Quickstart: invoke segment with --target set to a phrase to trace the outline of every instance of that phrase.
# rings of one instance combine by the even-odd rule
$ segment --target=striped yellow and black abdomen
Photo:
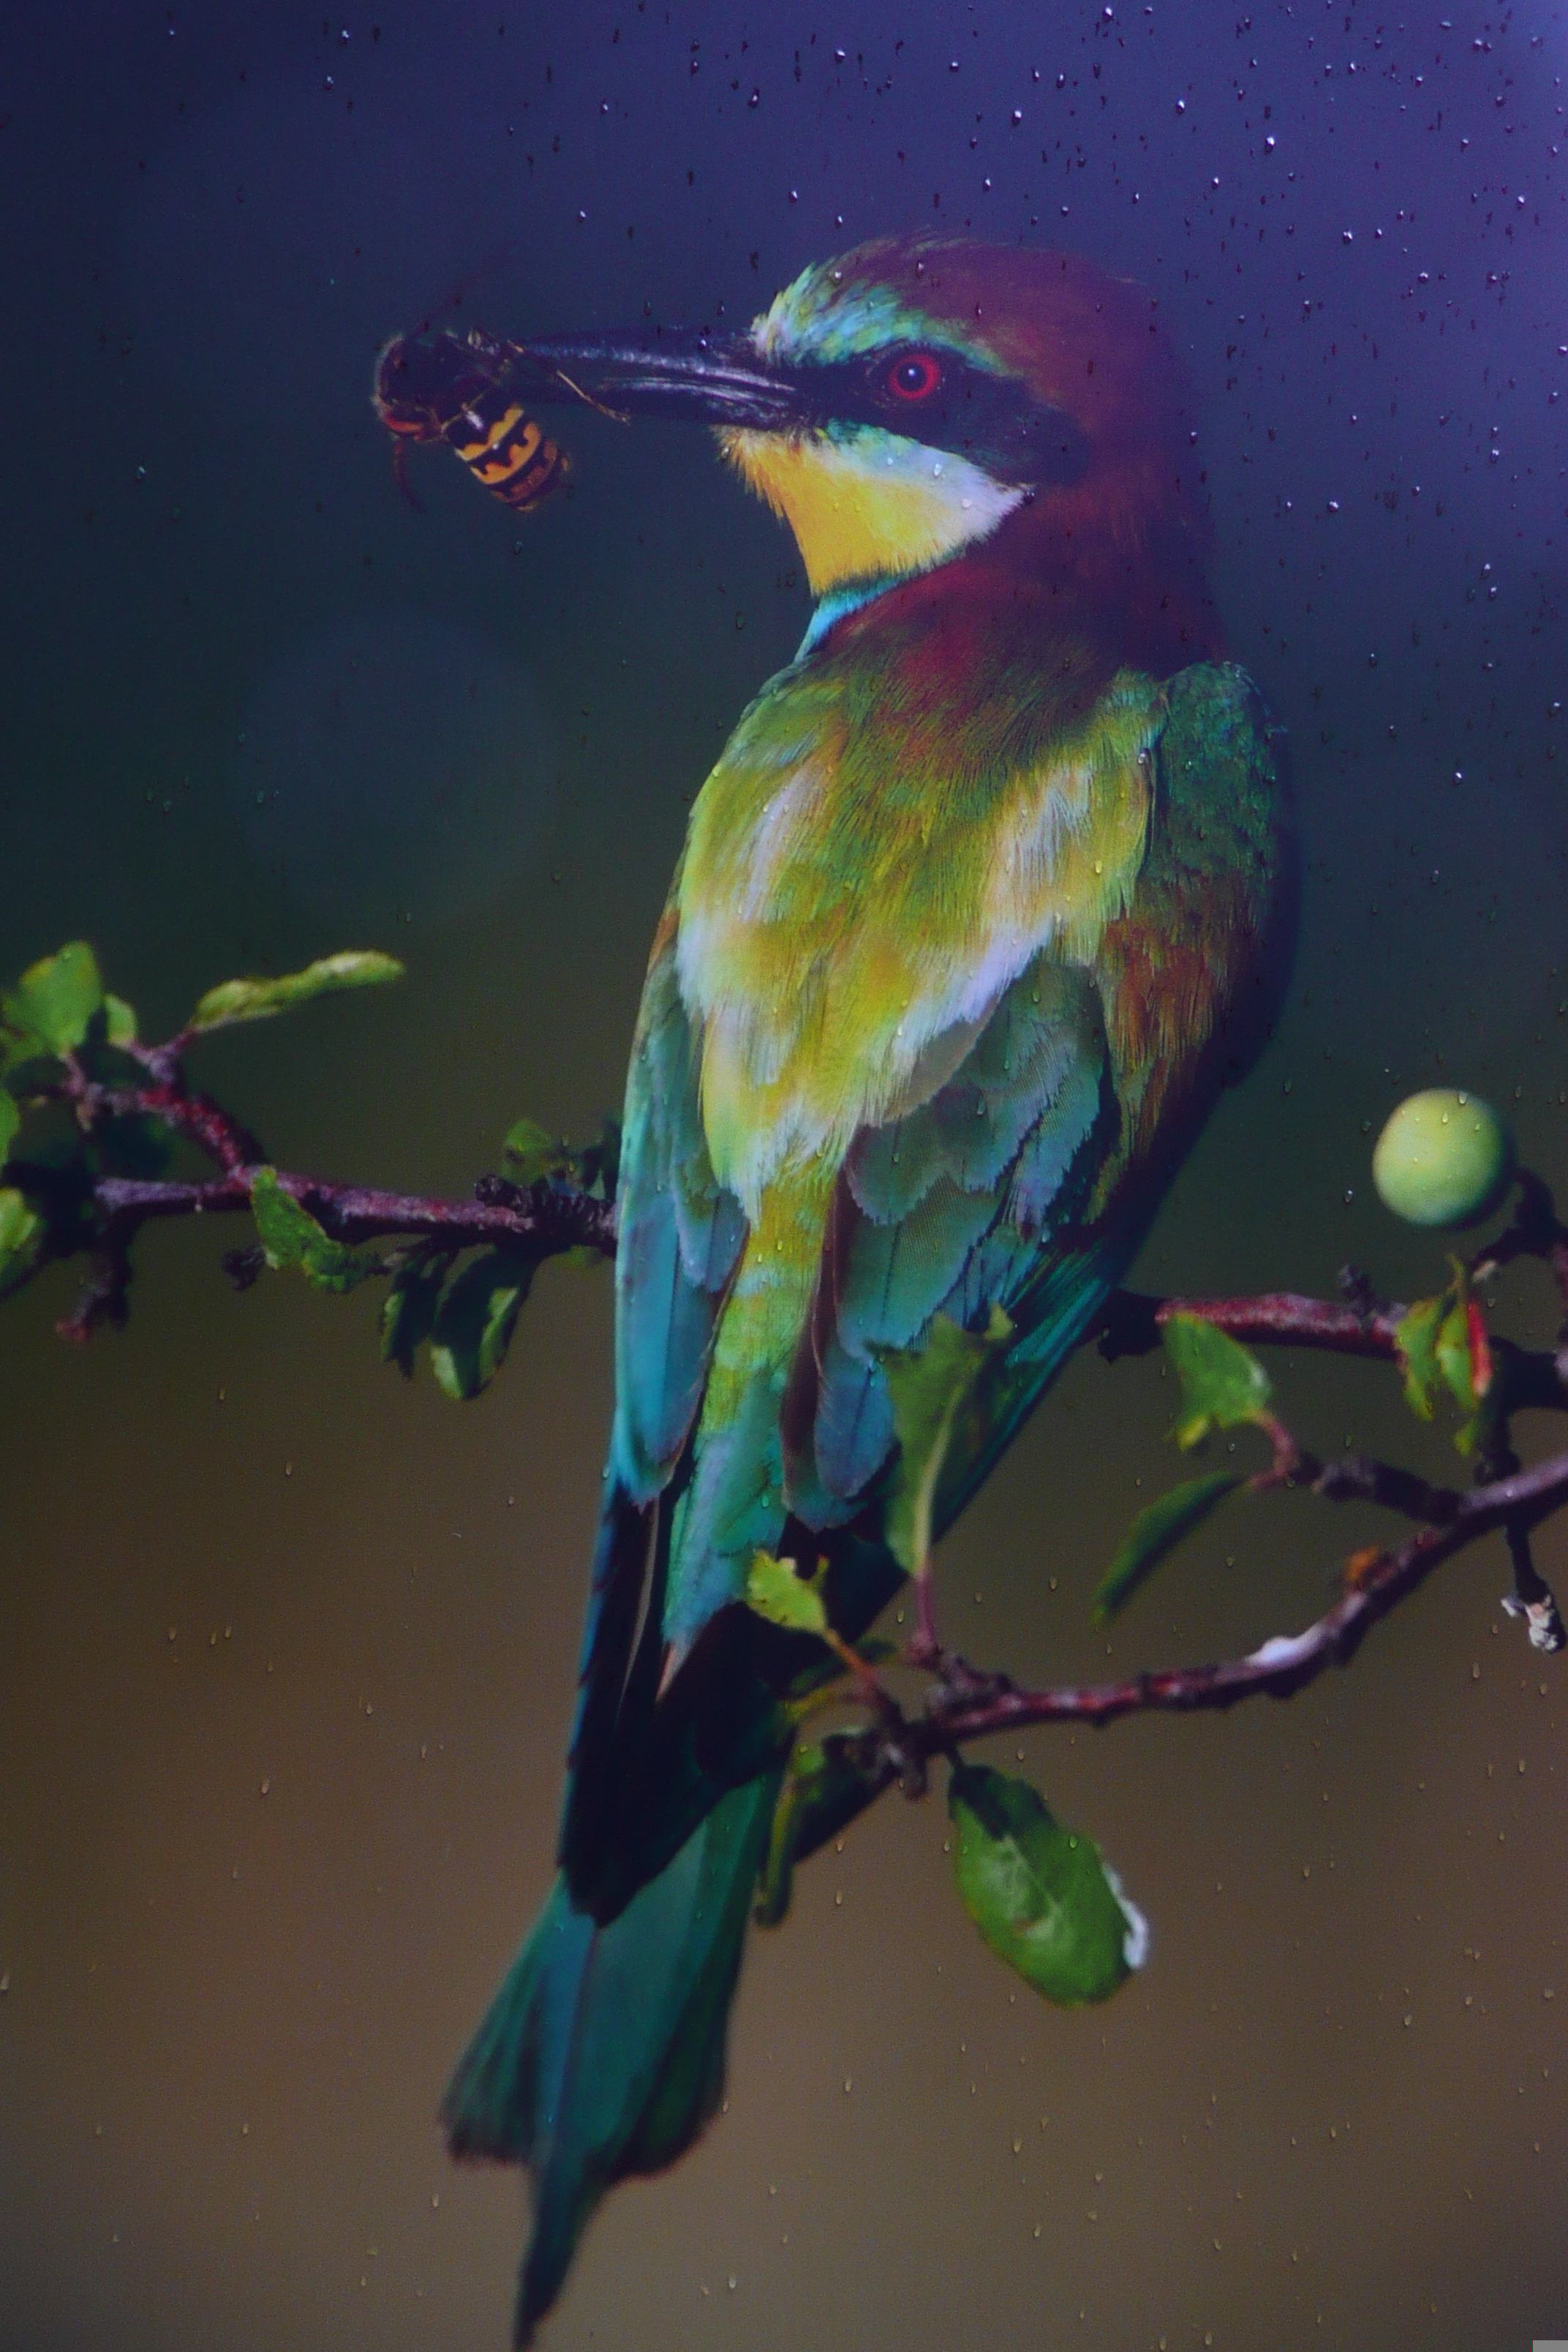
[[[480,484],[514,510],[524,511],[542,502],[559,484],[567,470],[567,457],[533,419],[499,384],[472,403],[446,430],[445,437]]]

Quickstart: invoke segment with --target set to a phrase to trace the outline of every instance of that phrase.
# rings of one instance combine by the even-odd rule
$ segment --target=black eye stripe
[[[877,425],[933,448],[966,457],[1000,481],[1026,488],[1068,484],[1080,479],[1089,460],[1087,436],[1066,412],[1037,399],[1024,382],[975,367],[957,352],[914,345],[885,351],[864,360],[802,366],[789,372],[804,395],[813,423],[824,427],[836,424]],[[931,392],[917,397],[892,388],[897,372],[919,364],[940,370]]]

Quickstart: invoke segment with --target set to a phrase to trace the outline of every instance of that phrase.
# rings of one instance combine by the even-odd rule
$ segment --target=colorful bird
[[[520,2347],[557,2296],[587,2216],[613,2182],[666,2166],[689,2147],[720,2102],[729,2006],[792,1727],[778,1698],[816,1645],[764,1623],[742,1601],[755,1551],[827,1565],[833,1623],[857,1638],[901,1581],[881,1530],[896,1431],[880,1351],[919,1348],[939,1313],[980,1330],[1000,1304],[1014,1333],[983,1430],[944,1469],[936,1524],[952,1524],[1120,1281],[1217,1088],[1244,1070],[1268,1028],[1289,954],[1292,869],[1277,735],[1249,678],[1226,661],[1205,575],[1206,520],[1176,369],[1155,299],[1075,257],[914,236],[872,242],[797,278],[745,334],[533,343],[532,404],[573,388],[615,409],[707,421],[730,463],[791,525],[816,604],[799,653],[749,707],[699,797],[650,961],[627,1085],[616,1279],[616,1398],[553,1894],[450,2084],[443,2114],[453,2153],[526,2163],[535,2199],[515,2325]]]

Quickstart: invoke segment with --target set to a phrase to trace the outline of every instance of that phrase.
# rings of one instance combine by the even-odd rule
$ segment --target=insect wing
[[[505,373],[506,357],[497,347],[443,332],[435,335],[393,336],[378,357],[373,390],[373,404],[379,419],[387,429],[422,443],[441,439],[472,403],[484,398]]]

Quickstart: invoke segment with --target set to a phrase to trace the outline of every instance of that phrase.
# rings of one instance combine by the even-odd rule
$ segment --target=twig
[[[1514,1521],[1528,1528],[1568,1500],[1568,1452],[1459,1498],[1459,1507],[1447,1525],[1424,1528],[1383,1555],[1335,1604],[1299,1635],[1273,1637],[1243,1658],[1217,1664],[1145,1672],[1118,1682],[1032,1691],[1011,1689],[977,1706],[946,1702],[941,1687],[931,1696],[934,1744],[963,1741],[1054,1721],[1103,1725],[1127,1715],[1144,1712],[1222,1710],[1251,1696],[1289,1697],[1333,1664],[1347,1664],[1371,1627],[1415,1590],[1437,1566],[1483,1536]],[[920,1719],[910,1729],[919,1747]]]
[[[1297,1346],[1390,1361],[1397,1358],[1396,1330],[1403,1308],[1386,1304],[1363,1316],[1355,1307],[1286,1292],[1241,1297],[1205,1298],[1168,1297],[1156,1303],[1154,1319],[1160,1330],[1173,1315],[1184,1314],[1209,1321],[1239,1340]]]
[[[90,1270],[70,1311],[56,1321],[57,1336],[78,1344],[86,1343],[100,1322],[123,1325],[128,1316],[132,1269],[128,1253],[128,1239],[110,1225],[90,1256]]]
[[[1323,1468],[1314,1483],[1314,1491],[1332,1501],[1364,1500],[1395,1511],[1407,1517],[1434,1525],[1451,1525],[1465,1507],[1466,1496],[1457,1490],[1434,1486],[1413,1472],[1352,1453],[1342,1455]]]
[[[1145,1671],[1111,1682],[1025,1689],[1002,1674],[984,1673],[939,1645],[928,1661],[937,1675],[922,1712],[888,1723],[886,1704],[878,1706],[879,1722],[843,1738],[842,1746],[865,1776],[867,1805],[897,1780],[910,1786],[931,1756],[955,1753],[966,1742],[1050,1724],[1105,1726],[1127,1715],[1222,1711],[1256,1696],[1289,1698],[1332,1665],[1347,1665],[1372,1627],[1416,1590],[1440,1564],[1500,1528],[1508,1533],[1518,1580],[1522,1559],[1530,1583],[1503,1601],[1507,1612],[1526,1620],[1532,1646],[1546,1652],[1568,1647],[1568,1638],[1552,1596],[1529,1559],[1528,1530],[1568,1502],[1567,1451],[1465,1494],[1429,1486],[1410,1474],[1353,1455],[1319,1474],[1314,1489],[1332,1500],[1365,1498],[1427,1521],[1401,1544],[1356,1563],[1356,1574],[1338,1601],[1299,1634],[1272,1637],[1239,1659]]]
[[[91,1078],[74,1052],[60,1056],[65,1080],[48,1091],[52,1098],[69,1105],[85,1133],[109,1121],[153,1119],[195,1145],[223,1172],[208,1180],[188,1181],[98,1176],[86,1185],[75,1218],[58,1222],[45,1255],[75,1255],[86,1239],[91,1267],[73,1308],[56,1324],[61,1337],[84,1342],[100,1322],[124,1322],[132,1273],[130,1245],[142,1224],[173,1217],[248,1213],[253,1177],[268,1158],[258,1138],[213,1097],[187,1087],[183,1058],[193,1034],[183,1031],[157,1046],[132,1043],[119,1048],[147,1075],[143,1086],[107,1086]],[[479,1178],[469,1201],[415,1196],[277,1171],[279,1186],[302,1205],[333,1240],[347,1244],[392,1237],[439,1242],[454,1249],[505,1242],[540,1261],[579,1246],[615,1255],[615,1206],[595,1192],[552,1178],[522,1188],[495,1174]],[[245,1254],[229,1253],[237,1266]]]
[[[209,1096],[187,1089],[178,1060],[166,1060],[177,1040],[160,1049],[145,1049],[139,1056],[154,1074],[154,1084],[138,1087],[108,1087],[89,1080],[73,1055],[64,1057],[67,1083],[54,1091],[56,1098],[71,1102],[83,1127],[89,1129],[101,1118],[153,1118],[193,1142],[227,1171],[264,1161],[265,1151],[253,1135]]]
[[[395,1235],[439,1239],[460,1247],[510,1240],[543,1257],[583,1245],[613,1257],[616,1244],[614,1204],[574,1187],[542,1182],[515,1194],[512,1203],[404,1195],[374,1188],[342,1184],[279,1171],[278,1184],[309,1212],[333,1239],[349,1244]],[[169,1216],[249,1211],[252,1164],[220,1179],[191,1182],[103,1177],[93,1186],[93,1197],[110,1218],[133,1225]]]
[[[1471,1276],[1478,1280],[1524,1255],[1538,1257],[1550,1265],[1565,1311],[1568,1315],[1568,1231],[1558,1219],[1552,1193],[1542,1180],[1527,1169],[1518,1175],[1518,1199],[1509,1227],[1471,1261]]]

